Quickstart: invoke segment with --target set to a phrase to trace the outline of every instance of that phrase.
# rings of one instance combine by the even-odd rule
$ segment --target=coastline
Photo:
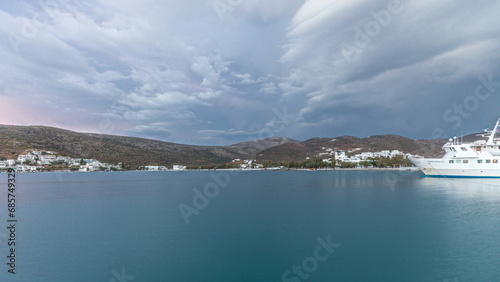
[[[303,168],[281,169],[267,169],[263,168],[253,169],[196,169],[174,170],[173,169],[153,171],[141,170],[132,170],[110,171],[93,171],[85,172],[64,170],[60,171],[48,171],[26,172],[16,171],[16,173],[26,173],[30,174],[45,173],[109,173],[132,172],[193,172],[200,171],[198,172],[213,171],[224,171],[245,172],[264,171],[268,172],[285,171],[304,171],[308,172],[323,171],[413,171],[415,172],[420,170],[416,167],[404,167],[400,168],[336,168],[308,169]],[[0,173],[9,173],[6,171],[0,171]]]

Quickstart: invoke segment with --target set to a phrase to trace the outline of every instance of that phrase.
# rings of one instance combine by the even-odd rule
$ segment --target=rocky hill
[[[352,154],[363,152],[375,152],[385,150],[398,150],[407,153],[416,154],[427,157],[439,157],[444,154],[441,148],[447,139],[419,140],[415,140],[397,135],[378,135],[364,138],[360,138],[351,136],[344,136],[333,138],[314,138],[298,143],[290,143],[277,146],[261,151],[257,156],[257,160],[263,162],[279,162],[293,160],[302,160],[308,157],[313,157],[325,152],[329,148],[342,151],[352,151]]]
[[[133,166],[152,164],[166,165],[179,164],[191,165],[202,164],[220,164],[229,162],[234,159],[253,157],[259,151],[276,145],[294,141],[287,138],[274,137],[266,139],[240,143],[229,146],[203,146],[185,145],[141,138],[86,133],[82,133],[50,127],[40,126],[18,126],[0,125],[0,157],[13,158],[29,149],[37,149],[55,151],[62,155],[73,157],[94,158],[104,162],[113,163],[121,162]]]
[[[388,150],[399,150],[406,153],[417,154],[428,157],[440,157],[443,153],[441,148],[446,139],[422,140],[415,140],[396,135],[380,135],[361,138],[350,136],[344,136],[333,138],[313,138],[302,142],[287,138],[275,137],[239,143],[227,146],[199,146],[178,144],[142,138],[96,134],[92,133],[82,133],[50,127],[40,126],[18,126],[0,125],[0,157],[13,158],[29,149],[35,149],[55,151],[62,155],[78,158],[94,158],[104,162],[113,163],[121,162],[130,166],[137,166],[151,164],[165,165],[182,164],[186,165],[219,164],[227,163],[234,159],[241,159],[256,158],[261,162],[275,162],[280,161],[303,160],[307,157],[313,157],[329,148],[336,150],[354,151],[352,153],[360,152]],[[476,136],[471,135],[463,138],[472,139]]]
[[[289,138],[279,137],[269,137],[269,138],[250,141],[238,143],[231,145],[227,146],[228,149],[237,153],[250,157],[254,157],[260,152],[269,148],[285,144],[294,143],[300,143],[300,141],[294,140]]]

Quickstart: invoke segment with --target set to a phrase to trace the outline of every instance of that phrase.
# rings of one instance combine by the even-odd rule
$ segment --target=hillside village
[[[15,159],[10,159],[0,158],[0,169],[14,168],[20,172],[56,171],[76,171],[83,172],[106,171],[113,171],[122,169],[121,163],[115,165],[104,163],[94,159],[75,158],[59,155],[58,152],[48,151],[29,150],[24,154],[20,155]]]
[[[307,164],[314,165],[308,168],[316,167],[329,168],[357,168],[362,169],[375,167],[375,162],[380,161],[378,167],[387,167],[385,163],[380,162],[381,159],[392,160],[396,160],[392,163],[397,163],[397,167],[413,166],[409,160],[410,157],[420,157],[419,155],[402,152],[398,150],[384,150],[376,152],[359,152],[362,148],[355,148],[351,150],[341,151],[330,148],[322,147],[322,151],[312,158],[308,157],[301,162],[288,162],[288,167],[283,163],[278,164],[274,163],[262,164],[252,159],[235,159],[228,165],[218,166],[217,168],[259,169],[283,169],[287,167],[303,168],[302,166]],[[323,164],[317,165],[318,161]]]
[[[104,163],[96,159],[78,158],[73,158],[61,155],[54,151],[29,150],[22,155],[18,155],[17,159],[10,159],[0,158],[0,170],[4,170],[10,168],[14,168],[20,172],[61,171],[95,172],[98,171],[119,171],[123,169],[122,163],[114,164]],[[376,152],[359,152],[362,148],[356,148],[346,151],[340,151],[330,148],[322,147],[322,151],[312,158],[323,163],[320,167],[339,167],[372,168],[374,160],[382,158],[389,159],[399,158],[400,159],[406,159],[419,156],[408,153],[404,153],[398,150],[384,150]],[[284,169],[285,165],[267,164],[262,164],[253,159],[233,159],[231,163],[223,165],[209,167],[213,168],[262,169]],[[154,165],[140,166],[138,170],[155,171],[166,171],[170,169],[166,166]],[[178,171],[189,169],[198,169],[203,167],[190,167],[182,165],[173,165],[171,170]],[[304,163],[310,161],[312,157],[307,157]]]
[[[115,165],[102,162],[96,159],[80,158],[73,158],[61,155],[58,152],[52,151],[29,150],[24,154],[20,155],[15,159],[7,159],[3,157],[0,157],[0,170],[5,170],[10,168],[14,168],[19,172],[32,172],[55,171],[71,171],[86,172],[109,171],[118,171],[123,170],[122,163],[119,163]],[[165,166],[150,165],[137,167],[139,170],[152,171],[165,171],[169,169]],[[173,165],[172,170],[185,170],[187,166],[181,165]]]
[[[345,151],[338,151],[331,148],[322,147],[323,152],[318,154],[318,157],[331,157],[329,158],[324,158],[322,162],[332,162],[332,158],[338,163],[353,163],[358,164],[362,162],[367,161],[374,158],[385,158],[392,159],[398,157],[398,156],[404,159],[407,159],[411,157],[421,157],[418,155],[414,155],[409,153],[405,153],[398,150],[384,150],[376,152],[361,152],[356,154],[352,154],[361,150],[361,148],[355,148],[351,150]]]

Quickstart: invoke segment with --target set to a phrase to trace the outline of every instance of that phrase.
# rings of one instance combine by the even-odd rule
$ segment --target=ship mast
[[[487,144],[488,145],[493,145],[495,144],[494,139],[494,137],[496,133],[499,129],[500,125],[500,118],[499,118],[496,123],[495,126],[491,132],[491,133],[488,139]]]

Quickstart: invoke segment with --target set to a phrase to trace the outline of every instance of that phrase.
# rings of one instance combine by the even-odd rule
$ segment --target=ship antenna
[[[500,118],[499,118],[496,123],[493,129],[494,130],[492,130],[487,142],[488,145],[493,145],[495,143],[494,140],[495,133],[498,131],[500,123]]]

